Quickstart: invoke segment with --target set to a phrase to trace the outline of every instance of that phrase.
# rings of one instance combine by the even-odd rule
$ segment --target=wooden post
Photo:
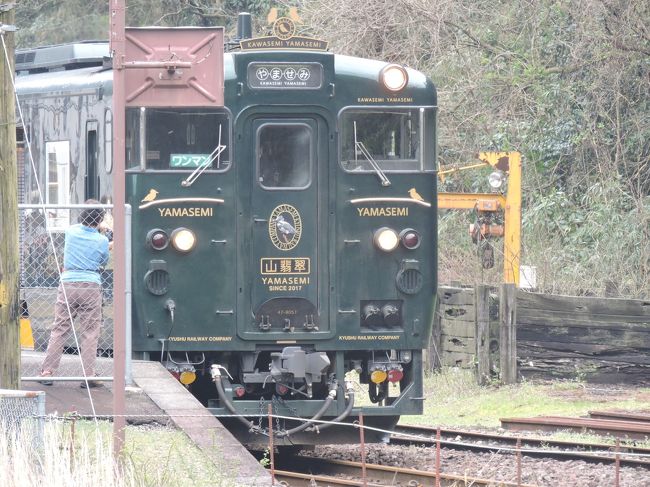
[[[441,369],[440,350],[441,327],[440,306],[440,295],[438,289],[438,293],[435,297],[433,327],[431,335],[429,340],[428,347],[423,354],[425,361],[423,366],[425,371],[429,373]]]
[[[15,98],[13,85],[14,67],[14,36],[10,30],[14,24],[14,16],[13,5],[0,5],[0,28],[2,32],[2,41],[0,45],[0,88],[2,92],[0,99],[0,388],[18,389],[20,385],[20,355],[19,294],[18,280],[19,272],[17,185]]]
[[[476,344],[477,380],[480,385],[484,385],[490,382],[490,345],[489,322],[489,306],[490,288],[485,285],[477,285],[475,288],[475,308],[476,332],[475,330]]]
[[[512,384],[517,382],[516,325],[516,286],[513,284],[504,284],[501,286],[500,299],[500,334],[499,332],[500,342],[499,346],[500,354],[500,363],[501,381],[505,384]]]

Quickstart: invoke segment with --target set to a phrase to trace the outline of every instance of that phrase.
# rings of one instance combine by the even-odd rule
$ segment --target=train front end
[[[357,441],[359,432],[348,425],[363,413],[365,423],[389,432],[402,414],[421,414],[424,400],[422,350],[427,347],[433,321],[436,290],[436,92],[430,81],[420,72],[382,62],[332,55],[321,41],[286,34],[280,20],[272,37],[242,41],[237,50],[225,55],[225,106],[214,108],[129,108],[127,119],[127,190],[133,210],[133,348],[140,357],[159,360],[247,443],[268,443],[265,418],[270,404],[277,419],[273,430],[278,444],[307,444]],[[384,440],[387,432],[367,432],[368,441]]]

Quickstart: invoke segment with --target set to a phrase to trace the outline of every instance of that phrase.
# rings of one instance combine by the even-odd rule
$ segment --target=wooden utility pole
[[[18,236],[17,181],[15,107],[15,102],[13,85],[14,67],[14,38],[13,34],[14,18],[13,4],[0,5],[0,33],[2,37],[0,44],[0,89],[2,93],[0,100],[0,388],[17,389],[20,384],[20,358],[19,291],[18,285],[19,265]]]

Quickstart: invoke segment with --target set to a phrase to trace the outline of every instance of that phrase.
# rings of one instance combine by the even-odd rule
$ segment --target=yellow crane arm
[[[508,183],[506,195],[487,193],[438,193],[438,209],[461,209],[470,210],[475,208],[481,211],[497,211],[502,209],[504,213],[504,282],[519,285],[519,273],[521,246],[521,215],[522,183],[521,156],[519,152],[484,152],[479,154],[480,163],[453,168],[442,169],[437,173],[441,179],[446,175],[460,171],[490,165],[508,174]]]

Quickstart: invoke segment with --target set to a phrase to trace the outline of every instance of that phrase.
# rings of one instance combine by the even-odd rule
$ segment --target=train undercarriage
[[[272,428],[275,443],[281,445],[307,445],[323,443],[347,443],[359,441],[359,430],[355,427],[362,413],[364,425],[373,427],[365,432],[365,442],[384,442],[402,414],[421,414],[423,399],[421,352],[389,350],[323,352],[296,346],[288,346],[276,351],[197,353],[167,352],[167,359],[162,362],[205,406],[227,426],[240,441],[247,444],[268,444],[269,433]],[[269,427],[269,413],[272,423]]]

